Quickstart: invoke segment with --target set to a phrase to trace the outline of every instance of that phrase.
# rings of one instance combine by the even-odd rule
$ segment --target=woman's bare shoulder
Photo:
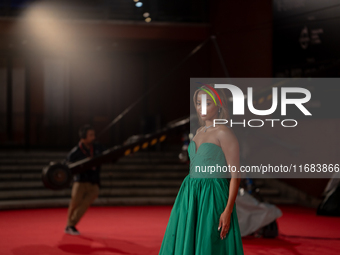
[[[217,138],[222,142],[234,143],[237,142],[237,138],[234,132],[231,127],[230,127],[226,125],[220,125],[217,134]]]

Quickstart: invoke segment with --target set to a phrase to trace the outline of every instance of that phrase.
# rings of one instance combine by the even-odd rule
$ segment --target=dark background
[[[160,85],[99,139],[107,146],[120,144],[132,135],[152,131],[175,119],[189,115],[190,91],[189,83],[191,77],[226,77],[226,71],[232,77],[339,77],[339,34],[336,30],[339,26],[338,7],[336,1],[304,1],[302,6],[293,1],[174,1],[156,0],[144,1],[142,7],[137,8],[132,1],[71,1],[51,1],[53,8],[64,8],[58,14],[60,19],[66,19],[64,28],[71,31],[72,47],[67,46],[65,51],[58,51],[58,40],[64,40],[63,31],[50,29],[50,37],[38,38],[22,24],[22,18],[37,1],[0,1],[0,141],[2,149],[57,149],[70,150],[78,140],[78,127],[86,123],[93,124],[98,132],[102,130],[119,114],[134,102],[146,91],[156,85]],[[307,134],[274,132],[268,129],[264,132],[289,142],[298,140],[302,147],[299,159],[307,161],[316,157],[328,162],[339,157],[338,143],[339,114],[324,116],[321,111],[310,119],[301,121],[301,125],[312,126],[320,132]],[[248,141],[253,145],[248,158],[248,163],[255,163],[259,155],[274,153],[273,147],[264,139]],[[321,88],[315,93],[325,109],[336,109],[334,103],[340,93],[336,86],[330,90]],[[291,180],[292,184],[314,195],[320,195],[327,180]],[[195,48],[211,36],[215,35],[226,70],[222,65],[218,54],[211,40],[192,56],[188,57]],[[301,32],[306,26],[309,35],[303,34],[303,42],[309,41],[306,49],[301,48]],[[142,15],[149,11],[152,21],[148,23]],[[55,36],[55,48],[50,48],[51,44],[47,39]],[[283,155],[290,153],[279,149],[274,152]],[[167,143],[181,144],[179,140],[171,140]],[[176,99],[176,104],[171,103]]]

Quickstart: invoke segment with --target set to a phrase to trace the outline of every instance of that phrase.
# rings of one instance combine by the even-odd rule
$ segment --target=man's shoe
[[[65,229],[65,233],[72,235],[78,235],[80,234],[78,230],[73,226],[67,226]]]

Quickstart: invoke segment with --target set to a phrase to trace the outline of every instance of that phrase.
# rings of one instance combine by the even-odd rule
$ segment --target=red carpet
[[[84,254],[158,254],[170,212],[172,206],[153,206],[139,207],[91,207],[81,220],[77,227],[81,233],[80,237],[63,234],[67,212],[67,208],[20,210],[0,211],[0,255],[8,254],[21,255],[31,254],[37,255]],[[301,254],[326,255],[340,254],[340,217],[315,216],[315,209],[307,209],[299,207],[280,206],[284,214],[278,221],[280,234],[279,238],[272,239],[254,238],[243,238],[244,251],[246,255],[261,254],[277,254],[297,255]],[[321,239],[313,239],[317,236]]]

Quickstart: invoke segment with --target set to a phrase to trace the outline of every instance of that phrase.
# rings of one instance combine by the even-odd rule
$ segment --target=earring
[[[221,109],[220,107],[218,112],[220,113]]]

